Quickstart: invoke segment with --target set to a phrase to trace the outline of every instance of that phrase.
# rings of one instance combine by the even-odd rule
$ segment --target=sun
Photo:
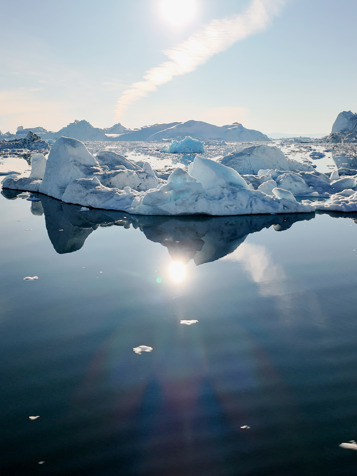
[[[192,22],[196,16],[197,8],[197,0],[159,0],[159,5],[160,15],[163,21],[172,27],[179,28],[183,27]]]

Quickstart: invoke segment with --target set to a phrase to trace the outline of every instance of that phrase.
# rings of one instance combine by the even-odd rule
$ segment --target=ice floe
[[[134,346],[133,350],[136,354],[141,355],[142,352],[152,352],[153,348],[149,346],[143,345],[139,345],[141,346],[135,347]]]
[[[357,444],[355,440],[351,440],[350,442],[346,442],[342,443],[339,445],[341,448],[354,450],[357,451]]]

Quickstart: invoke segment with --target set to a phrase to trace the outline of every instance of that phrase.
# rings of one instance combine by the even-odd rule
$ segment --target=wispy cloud
[[[132,84],[129,88],[124,91],[117,103],[116,113],[119,118],[130,104],[154,91],[160,86],[170,81],[176,76],[187,74],[206,62],[213,56],[225,50],[237,42],[266,29],[274,16],[279,13],[286,0],[253,0],[245,12],[228,18],[212,21],[204,28],[174,48],[164,52],[167,58],[162,64],[147,71],[144,75],[143,80]]]

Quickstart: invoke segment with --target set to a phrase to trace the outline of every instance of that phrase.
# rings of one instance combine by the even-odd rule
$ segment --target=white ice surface
[[[275,180],[271,179],[268,180],[259,185],[258,190],[264,193],[269,195],[273,195],[273,189],[277,187],[277,184]]]
[[[291,172],[289,173],[284,173],[278,176],[276,181],[279,188],[288,190],[295,196],[307,195],[310,191],[309,187],[305,181],[298,173]]]
[[[282,199],[288,200],[292,202],[296,202],[296,200],[294,196],[290,191],[280,188],[277,187],[272,190],[274,196],[279,199],[284,200]]]
[[[119,168],[123,168],[131,170],[137,170],[141,168],[132,161],[112,151],[106,150],[100,152],[95,156],[100,165],[106,166],[111,170]]]
[[[303,164],[294,160],[287,158],[281,150],[275,146],[261,145],[250,145],[242,150],[232,153],[221,159],[221,163],[234,169],[241,174],[258,174],[259,170],[270,169],[275,169],[283,171],[292,171],[313,170],[312,166]]]
[[[46,167],[46,160],[45,156],[41,153],[36,153],[31,156],[31,170],[30,177],[34,179],[43,179]]]

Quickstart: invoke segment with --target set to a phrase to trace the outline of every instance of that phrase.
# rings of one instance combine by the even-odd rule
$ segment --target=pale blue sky
[[[356,48],[357,0],[261,0],[268,3],[268,12],[277,3],[283,3],[278,14],[272,15],[269,23],[258,32],[254,31],[211,57],[190,72],[174,77],[147,95],[132,101],[117,114],[118,102],[132,85],[143,80],[145,73],[167,61],[164,51],[174,49],[215,19],[231,18],[242,13],[252,4],[252,0],[197,0],[198,8],[196,16],[190,24],[174,27],[160,15],[159,0],[58,0],[0,0],[1,27],[0,32],[0,131],[14,131],[19,124],[29,128],[40,125],[54,131],[76,119],[86,119],[99,128],[119,122],[128,127],[136,127],[157,122],[182,121],[191,119],[202,120],[220,125],[237,121],[268,134],[278,132],[305,134],[328,133],[337,114],[343,110],[357,111],[357,73]]]

